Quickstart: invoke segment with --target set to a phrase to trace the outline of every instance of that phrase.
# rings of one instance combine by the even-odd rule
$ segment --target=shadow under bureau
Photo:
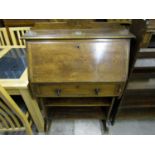
[[[115,99],[121,96],[128,74],[129,53],[130,47],[130,38],[134,37],[132,36],[125,27],[115,24],[105,23],[100,23],[98,27],[84,28],[76,27],[68,29],[53,28],[52,23],[48,23],[48,26],[37,29],[37,27],[27,33],[24,37],[27,43],[28,63],[28,72],[30,87],[33,97],[37,98],[38,102],[44,110],[45,118],[46,120],[50,119],[63,117],[64,118],[98,118],[106,122],[110,122],[110,117]]]

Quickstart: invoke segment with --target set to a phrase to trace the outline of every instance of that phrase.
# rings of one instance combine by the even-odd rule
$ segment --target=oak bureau
[[[91,23],[80,26],[78,24],[74,26],[67,25],[67,23],[42,23],[42,27],[38,24],[32,30],[25,34],[24,39],[26,39],[28,57],[28,72],[30,87],[32,94],[38,101],[46,111],[44,113],[46,121],[49,118],[58,118],[61,116],[64,118],[72,118],[76,117],[85,118],[92,118],[96,117],[106,122],[110,122],[111,111],[113,107],[115,98],[121,97],[128,74],[128,69],[130,45],[130,39],[134,36],[124,27],[117,24],[89,22]]]

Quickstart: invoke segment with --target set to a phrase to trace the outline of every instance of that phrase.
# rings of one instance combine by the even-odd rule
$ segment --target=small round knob
[[[98,95],[99,95],[100,89],[99,88],[95,88],[95,94]]]

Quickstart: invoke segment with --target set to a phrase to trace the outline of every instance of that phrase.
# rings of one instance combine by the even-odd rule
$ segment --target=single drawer
[[[85,83],[85,84],[78,83],[80,84],[72,84],[68,83],[70,84],[38,84],[35,86],[34,87],[35,95],[38,97],[94,97],[111,96],[119,96],[121,93],[122,85],[120,84],[102,84],[104,83],[89,84]]]

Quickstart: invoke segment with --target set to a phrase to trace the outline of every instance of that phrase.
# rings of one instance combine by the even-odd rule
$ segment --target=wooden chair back
[[[26,32],[30,30],[30,27],[9,27],[10,36],[11,36],[12,45],[17,46],[25,47],[26,45],[25,41],[26,40],[22,39],[21,38]]]
[[[1,47],[10,45],[9,37],[8,36],[6,28],[0,28],[0,45]]]
[[[32,125],[32,121],[29,121],[29,114],[27,111],[26,115],[19,107],[16,103],[7,92],[0,84],[0,132],[10,132],[25,131],[27,135],[28,134],[32,134],[31,125]]]

